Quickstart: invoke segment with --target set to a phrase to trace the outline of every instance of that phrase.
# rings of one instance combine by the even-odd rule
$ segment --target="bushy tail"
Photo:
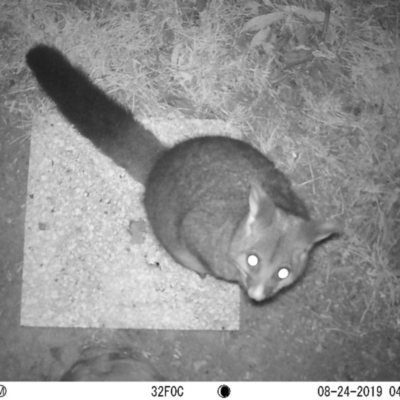
[[[136,121],[132,113],[126,108],[113,99],[91,82],[86,73],[71,64],[65,56],[57,49],[49,46],[40,44],[29,50],[26,56],[27,63],[43,90],[55,103],[60,111],[77,130],[117,164],[123,167],[137,180],[144,183],[157,155],[166,148],[150,131],[146,130],[140,122]]]

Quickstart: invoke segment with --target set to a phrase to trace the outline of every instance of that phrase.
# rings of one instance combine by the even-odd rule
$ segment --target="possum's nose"
[[[247,292],[249,297],[254,300],[256,301],[260,301],[264,300],[269,297],[271,297],[274,293],[274,288],[272,287],[267,287],[261,284],[259,284],[259,285],[248,288]]]

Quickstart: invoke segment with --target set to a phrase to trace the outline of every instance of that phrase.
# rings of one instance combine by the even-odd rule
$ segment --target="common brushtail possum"
[[[77,130],[117,164],[125,168],[132,177],[145,185],[144,204],[148,219],[158,240],[179,264],[202,275],[209,274],[224,280],[239,283],[251,299],[261,301],[270,297],[299,278],[306,267],[308,253],[315,243],[322,241],[338,231],[338,224],[332,221],[319,222],[310,218],[306,205],[294,192],[288,179],[266,156],[246,142],[227,137],[215,136],[199,137],[183,141],[169,149],[163,144],[133,116],[131,112],[94,85],[84,72],[71,64],[61,52],[53,47],[41,44],[30,49],[26,57],[27,63],[44,91],[55,103],[60,111]]]

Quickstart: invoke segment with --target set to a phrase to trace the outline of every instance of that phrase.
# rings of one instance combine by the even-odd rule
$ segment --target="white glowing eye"
[[[278,272],[278,277],[283,280],[284,279],[286,279],[289,275],[290,273],[288,268],[281,268]]]
[[[249,266],[254,267],[258,265],[259,261],[258,257],[256,255],[252,254],[247,257],[247,262]]]

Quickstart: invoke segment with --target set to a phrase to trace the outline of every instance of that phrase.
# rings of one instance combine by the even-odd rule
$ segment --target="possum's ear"
[[[318,221],[312,220],[307,223],[304,231],[307,239],[310,244],[313,245],[328,238],[333,235],[339,234],[343,231],[343,227],[341,223],[337,221],[333,220],[327,221]]]
[[[276,211],[276,206],[270,198],[265,192],[259,183],[255,181],[253,181],[250,188],[248,205],[249,203],[249,210],[246,222],[246,231],[249,235],[257,222],[258,226],[262,225],[264,227],[269,226],[273,222]]]

